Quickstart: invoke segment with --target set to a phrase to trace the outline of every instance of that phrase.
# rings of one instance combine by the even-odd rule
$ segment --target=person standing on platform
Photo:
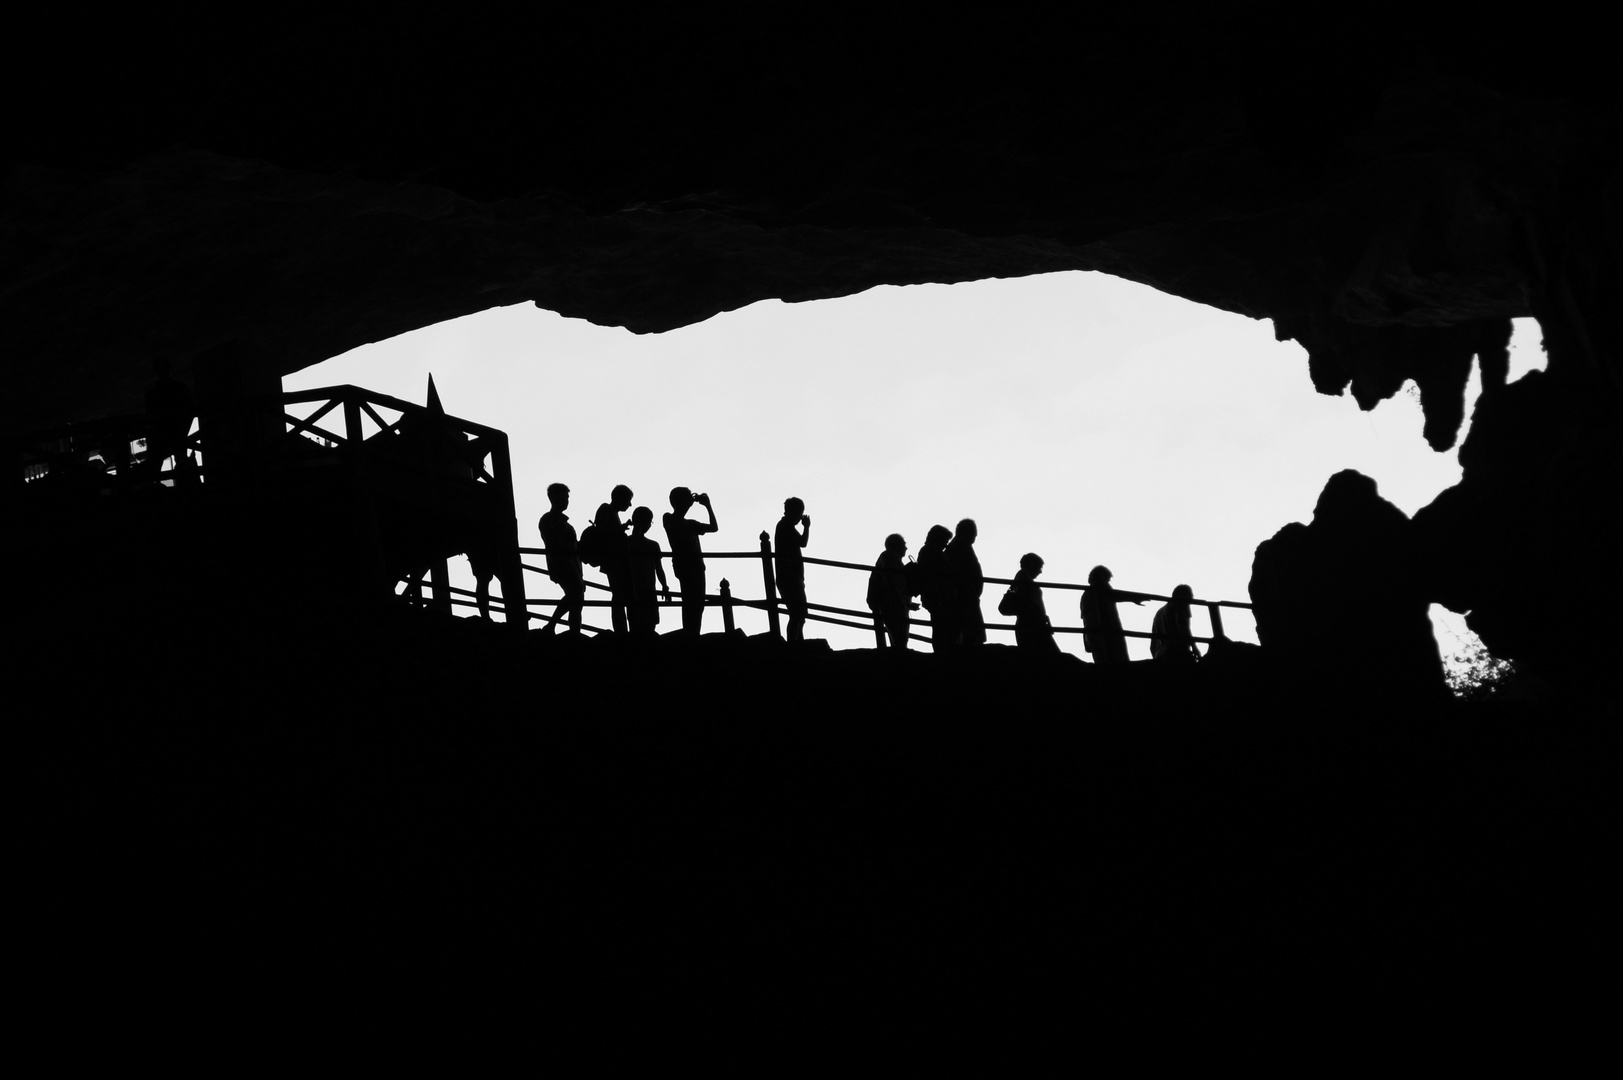
[[[1092,568],[1089,575],[1089,588],[1082,594],[1081,613],[1084,625],[1084,646],[1097,664],[1124,664],[1129,662],[1126,640],[1116,605],[1121,598],[1139,605],[1144,601],[1136,594],[1120,594],[1109,584],[1113,573],[1103,565]]]
[[[1197,662],[1201,657],[1190,630],[1191,607],[1193,599],[1192,588],[1186,584],[1180,584],[1173,590],[1170,602],[1158,609],[1152,622],[1151,654],[1153,659],[1170,663],[1186,664]]]
[[[809,542],[810,518],[806,515],[803,501],[795,496],[784,501],[784,514],[775,527],[773,540],[776,586],[788,613],[787,640],[792,643],[801,643],[808,611],[802,550]]]
[[[957,642],[957,606],[956,595],[948,568],[945,562],[945,549],[953,535],[945,526],[938,524],[931,527],[917,557],[918,577],[922,605],[929,612],[932,631],[932,649],[937,652],[949,651]]]
[[[1038,653],[1059,653],[1050,619],[1046,613],[1041,587],[1035,580],[1042,572],[1044,561],[1036,553],[1028,553],[1020,559],[1020,568],[999,607],[1000,614],[1015,617],[1016,647]]]
[[[717,519],[708,495],[704,493],[696,495],[687,487],[675,487],[670,492],[671,512],[663,515],[663,524],[667,535],[674,573],[680,583],[683,630],[686,635],[697,637],[701,632],[706,593],[705,567],[699,537],[718,530]],[[705,508],[709,518],[708,523],[687,519],[686,515],[695,503]]]
[[[548,635],[556,633],[558,624],[568,615],[572,632],[580,632],[585,587],[576,533],[565,512],[569,503],[570,489],[562,483],[552,483],[546,490],[552,508],[540,518],[538,524],[547,563],[547,573],[564,593],[545,631]]]
[[[475,598],[480,618],[487,622],[491,621],[490,606],[490,586],[501,557],[488,544],[480,543],[471,546],[465,554],[476,583]]]
[[[659,619],[659,598],[669,602],[671,595],[661,563],[661,552],[656,541],[646,535],[654,520],[651,508],[640,506],[634,510],[631,521],[632,535],[628,541],[628,574],[631,596],[628,612],[631,633],[636,636],[649,637],[656,635]]]
[[[978,528],[974,520],[965,518],[959,522],[953,539],[944,550],[944,558],[956,595],[958,642],[965,646],[985,645],[987,635],[980,600],[984,587],[982,569],[973,547],[978,537]]]
[[[908,547],[901,534],[890,534],[885,541],[885,546],[870,574],[866,602],[888,636],[891,649],[907,650],[909,640],[913,591],[909,567],[903,560]]]
[[[623,634],[628,630],[627,610],[630,600],[630,588],[627,561],[629,522],[622,522],[619,515],[631,508],[634,493],[628,486],[621,484],[612,488],[610,501],[600,505],[593,519],[596,539],[601,553],[601,566],[609,583],[611,595],[611,621],[614,633]]]

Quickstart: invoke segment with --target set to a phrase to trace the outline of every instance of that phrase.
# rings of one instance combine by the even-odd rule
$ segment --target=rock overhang
[[[11,431],[134,406],[152,354],[186,359],[224,341],[241,341],[284,374],[367,342],[489,307],[522,302],[641,333],[660,332],[770,297],[799,302],[883,285],[959,281],[1077,269],[1100,270],[1258,319],[1307,347],[1314,386],[1371,407],[1413,378],[1423,390],[1433,446],[1452,445],[1471,356],[1494,348],[1509,318],[1533,313],[1539,234],[1562,228],[1574,197],[1610,159],[1615,119],[1572,55],[1594,44],[1544,25],[1529,35],[1563,42],[1561,54],[1527,51],[1513,73],[1487,57],[1504,44],[1497,32],[1442,16],[1359,23],[1266,5],[1154,6],[1137,15],[1088,15],[1011,30],[1002,20],[927,25],[901,20],[780,35],[766,28],[682,18],[513,15],[475,6],[454,20],[430,6],[353,5],[305,26],[292,17],[249,40],[223,30],[138,48],[114,26],[80,50],[121,92],[58,77],[59,112],[20,124],[7,156],[0,336],[12,383],[0,424]]]

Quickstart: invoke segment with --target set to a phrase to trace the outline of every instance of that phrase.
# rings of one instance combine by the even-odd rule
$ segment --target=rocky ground
[[[155,1000],[201,1008],[213,996],[355,1000],[397,991],[555,997],[550,1015],[587,1021],[640,996],[702,1011],[965,1007],[1064,1010],[1173,989],[1213,1005],[1281,993],[1435,997],[1575,986],[1603,963],[1593,936],[1610,911],[1606,736],[1590,711],[1558,703],[1473,706],[1392,700],[1378,686],[1306,687],[1243,647],[1180,673],[1139,662],[1117,672],[992,645],[965,657],[842,651],[719,634],[636,649],[612,640],[545,639],[418,613],[331,611],[326,618],[262,619],[179,649],[160,638],[76,658],[76,676],[29,695],[43,746],[27,806],[29,933],[51,987],[136,987]]]

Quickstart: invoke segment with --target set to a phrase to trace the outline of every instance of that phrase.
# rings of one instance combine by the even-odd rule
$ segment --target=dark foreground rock
[[[1182,671],[1141,662],[1116,671],[989,647],[962,658],[803,649],[726,636],[634,649],[612,641],[550,640],[411,612],[326,611],[245,619],[176,648],[157,625],[73,654],[68,679],[24,678],[14,717],[38,740],[25,805],[28,982],[43,995],[109,995],[126,1016],[276,1009],[358,1010],[383,1003],[494,1000],[544,1011],[548,1025],[606,1031],[649,1014],[699,1025],[860,1016],[1097,1014],[1173,993],[1211,1009],[1276,999],[1367,1000],[1578,986],[1600,963],[1592,937],[1611,916],[1602,740],[1592,716],[1560,705],[1464,708],[1429,701],[1371,709],[1339,686],[1305,687],[1249,649]]]
[[[1331,476],[1317,502],[1311,524],[1291,523],[1257,547],[1249,586],[1260,643],[1289,667],[1306,672],[1323,684],[1358,687],[1363,695],[1389,693],[1402,700],[1446,695],[1442,664],[1428,614],[1431,598],[1417,551],[1417,530],[1405,513],[1379,496],[1375,481],[1351,469]]]

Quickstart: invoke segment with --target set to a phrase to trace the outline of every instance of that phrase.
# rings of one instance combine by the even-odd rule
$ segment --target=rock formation
[[[1496,656],[1514,658],[1557,684],[1592,687],[1613,695],[1611,665],[1603,660],[1616,634],[1616,613],[1623,609],[1623,576],[1618,569],[1620,534],[1617,491],[1623,448],[1616,398],[1601,392],[1585,397],[1555,373],[1533,372],[1498,393],[1484,395],[1478,402],[1467,439],[1459,451],[1464,479],[1415,514],[1417,559],[1432,599],[1460,613]]]
[[[1376,698],[1440,695],[1445,687],[1440,657],[1428,616],[1429,602],[1417,563],[1413,525],[1403,512],[1379,496],[1375,482],[1352,469],[1332,475],[1319,497],[1311,524],[1291,523],[1257,547],[1250,587],[1261,645],[1324,692]]]

